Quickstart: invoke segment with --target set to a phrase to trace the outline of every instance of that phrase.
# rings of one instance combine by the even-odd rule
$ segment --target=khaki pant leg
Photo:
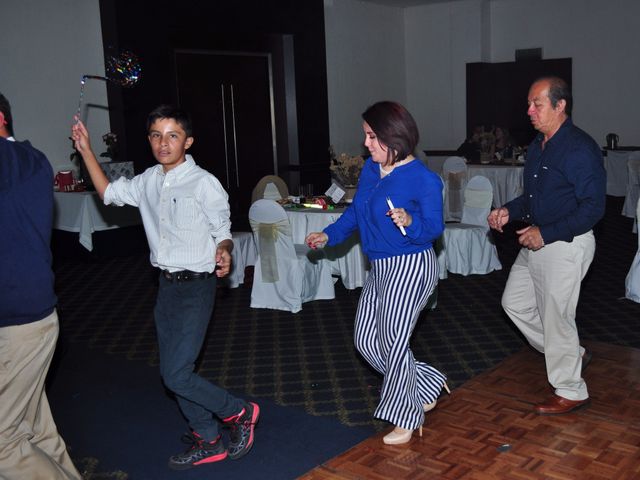
[[[549,382],[555,389],[556,394],[571,400],[583,400],[589,397],[586,384],[581,376],[582,356],[584,350],[581,346],[575,320],[582,279],[586,274],[595,254],[595,239],[591,231],[574,238],[572,242],[556,242],[536,252],[531,256],[530,261],[535,283],[540,286],[537,296],[537,300],[545,332],[545,357]],[[548,247],[553,247],[543,254]]]
[[[40,321],[29,324],[0,328],[0,478],[8,480],[64,480],[81,478],[68,455],[64,441],[60,436],[55,425],[44,390],[45,380],[54,352],[58,334],[58,318],[55,310],[51,315]]]
[[[581,283],[593,259],[595,248],[595,241],[592,231],[574,238],[573,242],[555,242],[537,251],[522,250],[518,256],[510,274],[503,296],[503,306],[511,319],[534,347],[545,354],[548,380],[555,389],[556,394],[572,400],[580,400],[588,398],[587,386],[581,376],[581,358],[584,350],[580,345],[575,318]]]
[[[529,270],[529,259],[530,251],[524,247],[519,253],[511,269],[502,298],[502,305],[505,311],[512,321],[525,337],[532,347],[542,353],[544,352],[544,331],[537,304],[533,279]]]

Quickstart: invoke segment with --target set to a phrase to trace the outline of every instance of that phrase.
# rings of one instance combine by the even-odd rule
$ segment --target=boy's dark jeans
[[[196,279],[185,281],[169,281],[160,273],[158,294],[154,313],[159,347],[160,371],[165,386],[175,394],[179,405],[191,428],[207,441],[213,441],[218,435],[218,420],[212,417],[226,418],[242,411],[243,403],[223,389],[194,373],[195,362],[201,350],[215,302],[217,277],[214,275],[206,279]]]

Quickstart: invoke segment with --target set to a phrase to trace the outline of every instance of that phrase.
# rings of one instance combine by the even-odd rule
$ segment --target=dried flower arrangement
[[[103,135],[102,138],[103,142],[106,144],[107,150],[101,153],[99,157],[107,157],[112,159],[110,160],[115,160],[118,154],[118,145],[117,134],[110,132]]]
[[[364,163],[364,158],[360,155],[354,156],[344,153],[336,155],[334,148],[330,145],[329,152],[331,161],[330,166],[331,176],[343,186],[354,186],[357,184],[360,173]]]
[[[478,139],[478,143],[480,150],[480,159],[481,163],[489,163],[493,159],[495,151],[495,135],[491,132],[485,132],[480,134]]]

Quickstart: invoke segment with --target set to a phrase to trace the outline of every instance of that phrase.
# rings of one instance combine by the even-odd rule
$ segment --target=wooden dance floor
[[[368,479],[384,480],[461,479],[640,479],[640,350],[589,341],[587,345],[593,352],[593,358],[584,375],[590,392],[591,403],[588,407],[561,416],[540,416],[533,413],[532,406],[553,393],[546,380],[543,356],[528,348],[508,358],[493,369],[477,376],[441,398],[436,409],[427,415],[422,439],[416,431],[410,443],[399,446],[385,446],[381,438],[387,431],[378,434],[302,476],[302,480],[345,480]]]

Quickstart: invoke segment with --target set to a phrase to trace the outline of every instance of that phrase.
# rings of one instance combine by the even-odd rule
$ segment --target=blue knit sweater
[[[397,167],[389,174],[381,179],[379,165],[369,158],[362,169],[357,190],[352,204],[336,222],[323,230],[329,236],[328,245],[336,245],[348,238],[355,230],[359,230],[364,253],[372,260],[419,252],[429,249],[444,230],[442,194],[442,183],[438,175],[432,172],[418,159]],[[412,217],[412,224],[405,228],[408,235],[404,236],[386,213],[389,209],[386,202],[387,196],[391,198],[395,208],[404,208]]]
[[[54,290],[54,280],[50,244],[53,216],[53,174],[52,169],[45,155],[31,146],[28,142],[12,142],[0,137],[0,323],[0,327],[24,324],[40,320],[51,314],[57,302]]]

